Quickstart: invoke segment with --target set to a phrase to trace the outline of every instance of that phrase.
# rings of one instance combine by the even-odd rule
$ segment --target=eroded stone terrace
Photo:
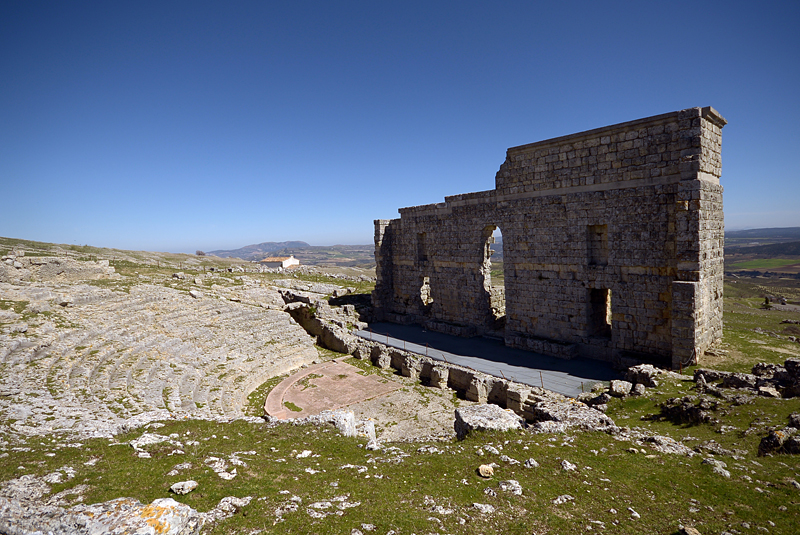
[[[137,421],[169,417],[219,418],[226,419],[242,416],[248,394],[269,378],[310,363],[319,357],[312,338],[281,309],[283,303],[275,288],[250,280],[241,286],[202,288],[200,298],[192,298],[186,291],[147,283],[135,283],[127,294],[82,283],[56,281],[16,281],[0,283],[0,299],[17,305],[17,312],[5,309],[0,324],[0,412],[8,423],[4,431],[14,434],[31,435],[67,432],[81,437],[113,435]]]

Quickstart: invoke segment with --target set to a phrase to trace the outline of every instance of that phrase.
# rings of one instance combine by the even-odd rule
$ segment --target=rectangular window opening
[[[417,256],[418,262],[427,262],[428,258],[426,249],[425,245],[426,237],[426,233],[417,233]]]
[[[608,262],[608,225],[589,225],[587,229],[588,252],[589,262],[590,265],[605,266]]]

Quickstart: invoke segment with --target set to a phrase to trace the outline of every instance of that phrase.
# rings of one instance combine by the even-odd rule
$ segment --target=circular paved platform
[[[401,388],[404,385],[377,375],[364,375],[362,370],[338,360],[333,360],[308,367],[286,378],[269,393],[264,406],[267,415],[280,419],[301,418],[317,414],[325,410],[332,410],[377,397]]]

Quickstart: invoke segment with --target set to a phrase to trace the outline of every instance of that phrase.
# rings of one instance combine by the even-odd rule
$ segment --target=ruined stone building
[[[693,361],[722,336],[723,222],[721,174],[721,128],[727,123],[715,109],[708,107],[682,110],[508,149],[495,180],[495,189],[446,197],[443,203],[401,208],[399,219],[375,221],[377,282],[372,301],[379,319],[400,323],[419,323],[429,329],[466,336],[485,335],[502,337],[507,345],[566,358],[584,356],[623,364],[635,359],[675,368]],[[502,230],[504,292],[493,285],[489,266],[494,230]]]

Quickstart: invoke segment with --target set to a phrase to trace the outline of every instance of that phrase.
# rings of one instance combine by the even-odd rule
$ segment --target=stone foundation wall
[[[509,149],[497,175],[495,190],[446,197],[443,203],[400,209],[400,219],[375,221],[377,284],[372,300],[378,316],[392,321],[417,322],[439,330],[479,334],[500,332],[508,345],[569,358],[578,355],[612,361],[647,360],[674,367],[687,364],[722,336],[723,221],[720,153],[723,118],[712,108],[693,108]],[[502,231],[505,287],[505,319],[498,322],[498,292],[489,279],[489,243],[496,227]]]

